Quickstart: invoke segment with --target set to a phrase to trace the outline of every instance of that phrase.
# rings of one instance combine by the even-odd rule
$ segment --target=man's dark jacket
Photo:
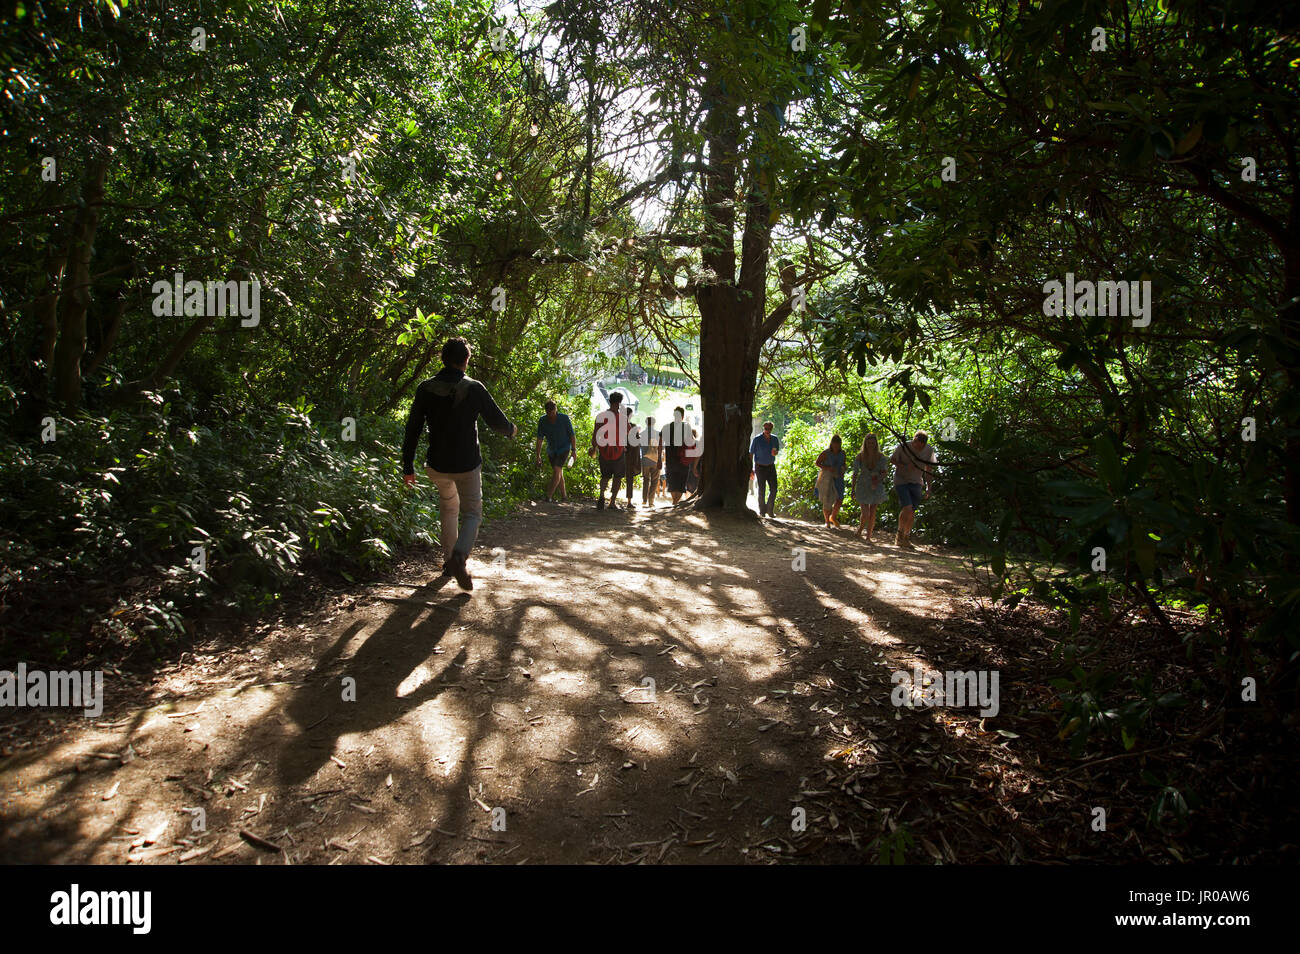
[[[480,414],[490,428],[508,437],[516,430],[481,383],[467,376],[461,370],[444,367],[436,376],[421,383],[417,389],[407,421],[402,456],[403,474],[414,474],[413,461],[421,433],[427,421],[429,437],[426,465],[441,473],[460,473],[475,470],[482,462],[478,440],[477,419]]]

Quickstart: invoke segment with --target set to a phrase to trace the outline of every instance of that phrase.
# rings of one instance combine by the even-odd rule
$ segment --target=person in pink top
[[[899,444],[890,458],[890,463],[895,466],[895,491],[898,495],[901,506],[895,544],[906,549],[915,549],[909,538],[915,522],[915,509],[928,495],[933,465],[938,462],[934,448],[929,445],[926,432],[918,431],[912,441]]]

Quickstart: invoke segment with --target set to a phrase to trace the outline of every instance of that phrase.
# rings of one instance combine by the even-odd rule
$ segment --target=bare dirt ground
[[[845,705],[891,720],[888,672],[912,658],[895,632],[917,618],[939,618],[968,584],[956,559],[862,544],[848,535],[785,520],[760,526],[665,512],[597,513],[590,503],[538,504],[534,512],[488,527],[481,536],[472,595],[425,567],[409,584],[366,588],[246,649],[197,655],[124,700],[108,679],[104,717],[55,719],[54,737],[0,763],[4,827],[0,852],[10,860],[77,862],[290,860],[294,863],[337,861],[735,861],[786,853],[799,792],[812,789],[827,755],[843,748],[834,725]],[[850,696],[830,700],[818,680],[842,681]],[[280,854],[240,839],[242,829],[284,849]],[[868,833],[836,828],[850,849]],[[193,807],[205,809],[206,833],[195,832]],[[355,680],[355,701],[344,701],[344,676]],[[870,686],[854,686],[855,671],[873,673]],[[794,570],[795,546],[805,550],[806,569]]]
[[[971,598],[974,580],[957,555],[930,548],[909,552],[797,521],[709,520],[691,511],[599,512],[586,501],[535,506],[483,529],[472,566],[477,587],[465,594],[426,559],[400,565],[388,584],[358,587],[244,641],[202,647],[150,679],[107,673],[102,717],[46,711],[0,729],[0,858],[7,862],[108,863],[683,863],[1082,860],[1088,806],[1106,794],[1107,781],[1047,767],[1022,734],[1054,735],[1043,681],[1024,679]],[[917,664],[934,669],[1001,668],[1001,714],[984,721],[974,709],[899,708],[890,703],[891,673]],[[1107,852],[1141,856],[1121,827]]]

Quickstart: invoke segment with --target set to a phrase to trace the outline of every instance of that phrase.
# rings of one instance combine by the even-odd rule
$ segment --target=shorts
[[[685,492],[689,468],[688,464],[675,463],[670,460],[667,464],[665,470],[667,484],[669,492],[681,493]]]
[[[603,457],[599,457],[600,476],[602,480],[606,480],[615,477],[621,478],[625,476],[626,464],[623,456],[621,456],[613,460],[608,460]]]
[[[567,450],[557,453],[548,452],[548,459],[553,467],[564,467],[569,457],[569,451]]]
[[[911,507],[915,509],[921,502],[924,492],[923,486],[918,483],[907,483],[894,486],[895,491],[898,495],[901,508]]]

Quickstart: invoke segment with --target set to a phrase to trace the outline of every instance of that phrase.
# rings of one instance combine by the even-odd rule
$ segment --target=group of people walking
[[[634,423],[622,403],[623,395],[616,390],[609,395],[609,408],[596,415],[589,455],[599,458],[600,482],[596,510],[606,509],[605,490],[610,485],[609,510],[617,509],[620,483],[626,480],[626,509],[633,508],[634,481],[638,475],[642,480],[642,505],[654,506],[659,492],[666,491],[674,504],[698,490],[700,445],[698,432],[685,420],[685,410],[680,407],[674,408],[674,420],[658,429],[654,417],[646,417],[644,428]],[[542,431],[548,420],[545,416],[539,423],[539,448]]]
[[[888,497],[888,471],[891,464],[894,468],[893,488],[898,497],[900,506],[899,523],[895,538],[896,545],[913,550],[910,535],[914,525],[916,509],[929,494],[930,483],[937,455],[924,431],[917,431],[912,441],[901,441],[888,459],[880,450],[877,436],[873,432],[865,435],[860,449],[852,461],[852,480],[849,491],[851,498],[862,508],[856,535],[872,543],[878,508]],[[838,517],[845,493],[847,461],[841,438],[837,433],[815,461],[819,471],[815,490],[822,507],[825,527],[840,526]]]
[[[421,434],[427,429],[429,440],[425,472],[438,489],[444,576],[454,576],[463,590],[474,588],[466,565],[482,520],[481,456],[476,422],[480,416],[494,430],[512,439],[518,432],[481,383],[467,376],[472,349],[462,337],[446,341],[441,352],[443,369],[417,387],[406,425],[402,451],[403,477],[408,486],[415,483],[414,457]],[[596,415],[589,455],[598,458],[601,473],[597,510],[606,509],[605,490],[610,486],[609,509],[616,509],[621,484],[626,481],[626,508],[633,508],[633,479],[642,477],[642,505],[651,507],[664,489],[675,503],[698,491],[701,442],[681,407],[674,408],[674,420],[658,429],[653,417],[646,417],[644,427],[633,423],[618,391],[609,393],[609,408]],[[888,465],[895,466],[894,486],[901,508],[895,544],[908,549],[917,506],[927,497],[936,456],[924,432],[918,431],[912,440],[903,442],[885,459],[875,434],[867,434],[852,464],[851,496],[863,507],[857,533],[871,543],[878,507],[887,497]],[[535,462],[541,467],[543,443],[552,472],[546,498],[567,499],[564,468],[577,461],[577,443],[572,421],[549,400],[536,428]],[[819,471],[816,487],[826,527],[838,527],[848,465],[839,434],[815,461]],[[751,442],[752,478],[757,480],[760,516],[773,517],[777,486],[776,460],[782,446],[769,420]]]
[[[644,429],[634,424],[622,402],[622,393],[615,391],[609,395],[610,408],[597,415],[588,454],[599,458],[601,488],[596,509],[605,509],[605,489],[612,483],[608,507],[616,510],[620,485],[626,481],[626,508],[633,508],[634,483],[638,475],[642,481],[641,500],[644,507],[654,506],[660,493],[668,492],[675,503],[698,488],[698,433],[685,422],[683,408],[675,408],[673,422],[657,431],[654,417],[646,417]],[[543,442],[553,471],[546,500],[567,499],[564,468],[577,460],[576,436],[569,416],[559,412],[553,400],[545,403],[545,414],[538,420],[534,461],[541,466]]]
[[[865,434],[860,450],[852,461],[852,483],[847,485],[851,498],[861,506],[861,514],[856,535],[872,543],[878,508],[889,496],[888,468],[892,464],[895,469],[893,488],[899,499],[900,514],[895,543],[903,548],[915,549],[909,538],[914,525],[916,508],[928,495],[937,455],[925,432],[917,431],[912,441],[902,441],[888,459],[880,451],[878,437],[872,433]],[[816,460],[818,475],[815,487],[826,527],[838,527],[840,511],[846,491],[846,472],[849,466],[840,435],[836,434]],[[752,439],[749,451],[753,461],[751,479],[756,481],[760,516],[773,517],[777,485],[776,457],[781,448],[780,440],[773,432],[773,421],[762,424],[762,432]]]

